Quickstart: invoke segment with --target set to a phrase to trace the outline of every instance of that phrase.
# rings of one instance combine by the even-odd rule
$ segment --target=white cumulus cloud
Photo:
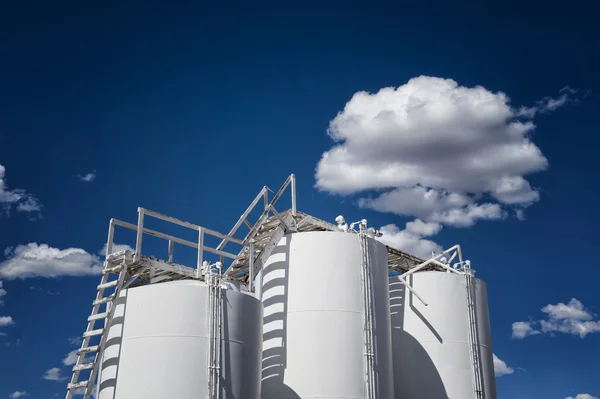
[[[498,377],[509,374],[513,374],[514,373],[514,369],[508,366],[505,362],[500,359],[494,354],[493,355],[493,360],[495,375]]]
[[[547,314],[546,319],[541,319],[537,321],[527,322],[517,322],[513,323],[513,338],[521,339],[531,335],[543,333],[554,333],[558,332],[578,336],[582,338],[591,333],[600,332],[600,320],[594,320],[597,316],[586,309],[582,303],[574,297],[567,304],[559,303],[555,305],[551,304],[545,306],[540,310]],[[535,329],[533,325],[539,325],[539,329]]]
[[[25,391],[15,391],[9,395],[9,398],[14,399],[16,399],[25,396],[29,396],[29,394]]]
[[[393,248],[398,248],[419,257],[426,258],[430,258],[433,252],[439,253],[442,252],[442,248],[434,242],[424,238],[438,233],[443,227],[437,223],[426,223],[418,219],[407,223],[405,229],[401,230],[394,224],[384,225],[380,230],[384,236],[377,238],[383,243]]]
[[[79,248],[70,248],[62,250],[48,246],[47,244],[30,243],[26,245],[20,245],[15,248],[8,248],[5,251],[6,260],[0,263],[0,277],[9,279],[35,277],[78,276],[100,274],[102,267],[102,263],[96,255],[90,254],[84,250]]]
[[[62,381],[67,379],[67,377],[62,376],[59,368],[52,368],[48,370],[42,375],[41,379],[53,381]]]
[[[0,164],[0,216],[9,214],[13,206],[16,207],[17,211],[31,213],[40,213],[42,206],[38,199],[29,193],[22,189],[9,189],[6,184],[5,177],[6,170],[4,166]]]
[[[540,113],[553,111],[571,100],[578,92],[568,88],[563,89],[559,98],[545,98],[532,107],[513,108],[508,96],[501,92],[493,92],[481,86],[465,87],[450,79],[422,76],[410,80],[402,86],[384,88],[375,93],[357,92],[330,123],[328,133],[336,144],[322,155],[316,169],[316,187],[324,191],[344,195],[359,194],[358,204],[362,207],[419,219],[425,222],[468,228],[480,220],[501,220],[511,211],[520,219],[524,218],[523,209],[539,200],[539,192],[526,180],[526,176],[546,169],[549,162],[532,140],[534,128],[533,118]],[[413,246],[414,240],[403,240]]]
[[[579,394],[575,397],[572,397],[570,396],[565,399],[600,399],[596,397],[586,393],[581,393],[583,394]]]
[[[0,316],[0,327],[4,327],[8,326],[13,325],[15,324],[11,316]]]

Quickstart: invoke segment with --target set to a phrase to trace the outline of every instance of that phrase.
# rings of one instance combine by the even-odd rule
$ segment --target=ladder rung
[[[85,332],[83,335],[84,338],[88,337],[95,336],[103,334],[104,330],[103,327],[102,329],[98,329],[90,331]]]
[[[93,304],[94,306],[102,304],[109,302],[111,302],[114,298],[115,297],[114,294],[112,294],[108,296],[94,301]]]
[[[72,370],[75,371],[79,371],[86,370],[90,369],[94,367],[94,363],[85,363],[87,364],[75,365]]]
[[[118,285],[119,280],[115,280],[113,281],[107,282],[103,284],[101,284],[96,288],[99,290],[114,287]]]
[[[88,322],[91,321],[97,320],[104,319],[107,317],[109,312],[102,312],[104,313],[99,313],[95,315],[90,315],[92,316],[88,317]]]
[[[99,346],[90,346],[92,347],[88,347],[82,348],[78,350],[78,354],[89,353],[97,352],[99,350]]]
[[[67,387],[68,390],[76,389],[78,388],[87,387],[89,381],[79,381],[81,382],[73,383],[69,383]]]
[[[111,267],[103,269],[102,274],[108,274],[118,272],[122,269],[122,266],[120,264],[119,266]]]

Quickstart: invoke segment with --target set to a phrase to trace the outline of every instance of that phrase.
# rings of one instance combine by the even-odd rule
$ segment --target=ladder
[[[480,350],[475,303],[474,294],[473,271],[468,265],[465,269],[465,279],[466,285],[469,331],[469,345],[473,372],[475,397],[477,399],[485,399],[483,375],[481,368]]]
[[[206,265],[208,269],[205,273],[205,277],[208,288],[208,347],[208,382],[207,399],[218,399],[220,388],[220,366],[222,326],[222,299],[221,276],[221,263],[216,263],[217,271]]]
[[[365,366],[365,399],[377,399],[376,365],[374,339],[374,324],[372,308],[373,306],[372,266],[369,250],[366,221],[360,222],[359,238],[361,253],[361,283],[362,287],[364,311],[363,315],[364,325],[364,344]]]
[[[82,345],[78,352],[76,363],[72,369],[73,373],[71,380],[67,387],[66,399],[70,399],[75,395],[83,394],[83,399],[89,399],[92,394],[106,341],[115,310],[114,304],[124,284],[127,268],[126,260],[128,255],[126,253],[120,263],[112,260],[122,253],[116,253],[107,257],[104,263],[101,281],[97,288],[97,295],[92,304],[92,311],[88,319],[87,329],[83,335]],[[88,379],[80,381],[80,372],[89,370]],[[104,320],[104,326],[100,328],[95,328],[95,322]],[[98,345],[91,345],[90,341],[96,337],[100,337]],[[89,362],[88,354],[94,354],[93,360]],[[119,276],[115,279],[109,279],[115,275]],[[104,304],[104,311],[99,311]],[[107,294],[107,290],[113,292]]]

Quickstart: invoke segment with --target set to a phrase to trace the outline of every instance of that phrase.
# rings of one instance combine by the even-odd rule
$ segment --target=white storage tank
[[[257,288],[264,306],[262,384],[262,399],[336,398],[341,399],[365,398],[365,363],[363,307],[361,277],[361,252],[358,235],[344,232],[303,232],[288,235],[283,237],[257,277]],[[388,284],[387,253],[384,245],[369,238],[369,250],[372,260],[374,300],[376,376],[378,390],[376,399],[393,399],[390,317]]]
[[[134,398],[155,399],[175,398],[180,399],[207,398],[208,350],[208,288],[202,281],[186,280],[149,285],[123,290],[116,304],[115,315],[109,332],[100,372],[97,399],[130,399]],[[260,379],[262,332],[262,304],[253,294],[245,293],[228,286],[222,292],[222,309],[223,315],[221,357],[221,398],[256,399],[260,397]]]
[[[496,399],[496,391],[486,287],[484,282],[473,277],[474,293],[474,302],[477,316],[475,320],[481,358],[479,365],[483,381],[483,396],[478,396],[475,391],[474,371],[470,352],[466,281],[464,275],[454,273],[434,271],[415,272],[406,278],[411,286],[429,306],[426,306],[404,286],[398,277],[390,277],[390,294],[395,399],[425,398],[430,399]]]

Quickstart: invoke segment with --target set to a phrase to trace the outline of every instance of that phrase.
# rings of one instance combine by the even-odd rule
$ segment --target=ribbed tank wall
[[[284,236],[257,277],[257,288],[264,306],[262,384],[262,399],[330,398],[349,399],[365,398],[364,345],[364,330],[361,279],[361,253],[358,235],[339,232],[304,232]],[[387,259],[386,247],[369,238],[369,247],[373,268],[375,335],[376,357],[379,386],[378,399],[392,399],[393,393]]]
[[[102,363],[97,398],[102,399],[130,399],[134,398],[155,399],[173,398],[184,399],[207,398],[208,354],[207,330],[208,288],[204,283],[197,281],[177,281],[137,287],[123,291],[116,304],[115,315],[110,329]],[[262,306],[259,300],[252,295],[224,288],[222,307],[223,317],[221,357],[222,392],[220,398],[255,399],[260,397],[260,375],[262,335]]]
[[[398,277],[390,277],[390,295],[395,398],[400,399],[426,398],[431,399],[468,399],[477,398],[475,393],[474,378],[469,345],[469,326],[466,283],[465,276],[454,273],[438,272],[416,272],[408,277],[409,285],[428,303],[427,307],[401,283]],[[476,322],[479,340],[481,357],[481,369],[484,381],[485,399],[496,399],[496,391],[486,287],[483,281],[473,278],[475,289]]]

